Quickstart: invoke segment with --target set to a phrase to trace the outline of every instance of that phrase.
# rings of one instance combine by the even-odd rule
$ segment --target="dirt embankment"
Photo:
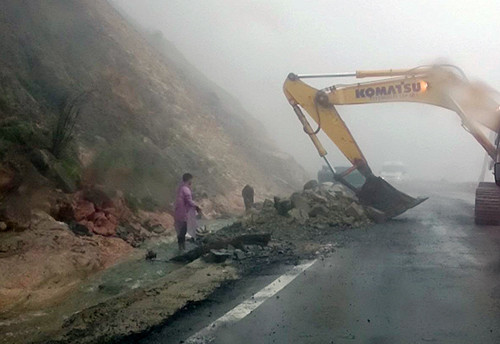
[[[171,215],[140,211],[133,213],[128,207],[124,199],[118,196],[110,197],[100,189],[96,188],[79,191],[73,194],[68,194],[54,188],[52,184],[42,176],[25,159],[19,159],[10,171],[0,171],[0,216],[0,306],[0,319],[6,319],[30,310],[40,310],[55,302],[59,301],[80,282],[92,274],[109,267],[132,252],[132,246],[136,246],[146,239],[156,236],[173,234]]]
[[[24,311],[42,309],[60,300],[80,282],[92,274],[114,264],[131,252],[132,247],[121,239],[101,236],[83,237],[74,235],[64,223],[58,222],[45,213],[36,213],[37,218],[36,229],[18,233],[2,233],[0,247],[0,268],[2,272],[0,280],[0,318],[4,319],[16,316]]]

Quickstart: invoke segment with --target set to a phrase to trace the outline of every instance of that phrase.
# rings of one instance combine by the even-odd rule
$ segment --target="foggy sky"
[[[456,64],[464,70],[470,79],[481,79],[500,91],[500,71],[498,67],[500,52],[497,35],[500,31],[500,1],[412,1],[390,0],[378,1],[232,0],[115,0],[129,15],[150,30],[160,30],[168,40],[172,41],[191,63],[212,80],[238,98],[245,108],[264,124],[269,133],[282,149],[291,154],[313,175],[321,165],[321,161],[282,93],[282,85],[289,72],[301,73],[344,72],[365,69],[408,68],[430,63],[445,62]],[[399,160],[406,164],[411,176],[457,181],[462,180],[477,180],[485,153],[472,137],[462,129],[457,115],[450,111],[426,105],[409,104],[382,104],[339,107],[339,112],[349,127],[376,174],[383,162],[389,160]],[[323,136],[323,142],[334,165],[345,165],[346,161],[333,144]],[[355,82],[355,78],[314,82],[314,86],[322,88],[337,83]]]

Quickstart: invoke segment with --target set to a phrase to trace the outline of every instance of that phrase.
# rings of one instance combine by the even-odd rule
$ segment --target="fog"
[[[464,70],[470,79],[479,79],[500,90],[500,71],[497,67],[500,45],[496,43],[500,25],[497,16],[500,11],[500,3],[496,1],[420,1],[416,2],[391,0],[377,1],[330,1],[202,0],[196,1],[174,0],[114,0],[125,12],[149,30],[159,30],[204,74],[238,98],[245,108],[262,123],[279,147],[291,155],[314,176],[322,162],[282,93],[282,85],[289,72],[301,73],[346,72],[365,69],[407,68],[444,61],[455,64]],[[338,110],[358,142],[373,170],[378,173],[383,162],[390,160],[402,161],[406,165],[411,177],[457,181],[477,181],[485,153],[471,135],[461,128],[458,116],[450,111],[426,105],[400,104],[341,106]],[[334,165],[346,165],[346,160],[326,137],[321,138]],[[354,78],[314,81],[313,86],[324,87],[339,83],[357,82]]]

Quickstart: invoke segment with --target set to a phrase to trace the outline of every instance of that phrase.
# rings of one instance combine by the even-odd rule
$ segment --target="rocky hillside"
[[[257,122],[228,94],[208,81],[183,59],[173,46],[157,35],[145,34],[131,25],[105,0],[52,0],[48,1],[4,0],[0,5],[0,145],[4,180],[15,174],[34,176],[55,164],[58,168],[52,173],[42,173],[51,183],[67,192],[73,192],[85,185],[100,184],[111,190],[121,190],[132,205],[139,207],[168,206],[172,200],[175,187],[182,173],[189,170],[196,176],[197,196],[213,200],[223,208],[233,208],[242,187],[248,183],[254,186],[258,195],[289,191],[303,182],[304,172],[291,158],[278,151]],[[54,128],[68,104],[74,104],[78,114],[73,131],[74,138],[60,152],[54,151]],[[26,156],[36,166],[36,171],[26,165],[21,156]]]
[[[260,198],[273,194],[287,193],[302,184],[305,174],[292,158],[280,153],[264,133],[262,127],[228,94],[196,71],[166,39],[157,34],[147,33],[132,25],[105,0],[2,0],[0,4],[0,161],[0,272],[0,319],[23,318],[24,310],[39,310],[64,297],[81,281],[97,271],[107,268],[126,256],[147,237],[173,236],[171,210],[175,189],[182,174],[188,171],[195,175],[195,196],[210,217],[242,209],[241,189],[246,184],[252,184]],[[12,342],[12,338],[0,337],[0,342]],[[0,327],[16,323],[9,320]],[[0,333],[10,332],[1,327]]]

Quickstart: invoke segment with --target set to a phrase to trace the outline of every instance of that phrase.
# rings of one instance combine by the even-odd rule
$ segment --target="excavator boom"
[[[486,136],[480,127],[484,127],[497,133],[500,126],[500,109],[497,94],[483,85],[470,83],[459,68],[448,65],[428,66],[409,69],[370,71],[359,71],[352,73],[314,74],[301,75],[289,74],[284,84],[284,93],[302,124],[305,132],[310,136],[320,156],[324,158],[337,180],[354,189],[343,177],[338,175],[326,158],[326,151],[316,135],[320,129],[330,138],[355,168],[366,178],[365,184],[359,189],[355,190],[362,203],[382,211],[387,218],[395,216],[423,202],[425,198],[416,199],[397,190],[382,179],[373,174],[364,155],[336,109],[335,105],[348,105],[393,102],[407,102],[424,103],[445,108],[456,112],[461,119],[462,125],[481,145],[494,162],[498,162],[498,149]],[[302,79],[319,77],[340,77],[377,78],[373,81],[337,86],[332,86],[319,90],[305,83]],[[303,113],[302,109],[317,123],[317,130],[313,130]]]

